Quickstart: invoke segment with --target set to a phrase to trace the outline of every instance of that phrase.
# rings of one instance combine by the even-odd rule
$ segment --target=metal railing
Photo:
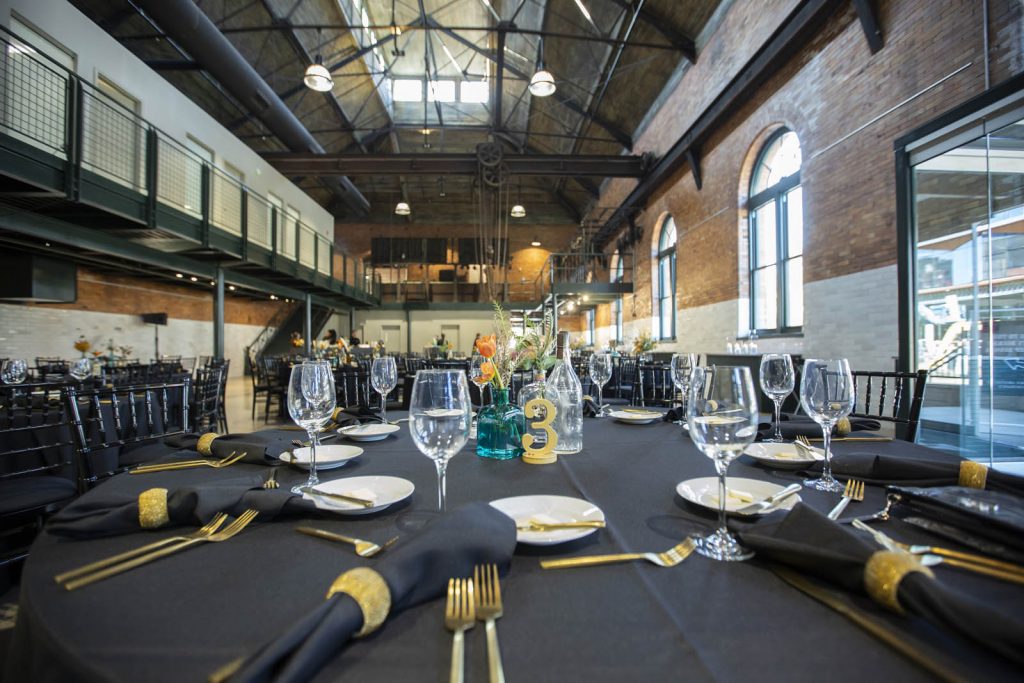
[[[614,255],[603,252],[570,252],[566,253],[553,253],[549,256],[533,284],[536,299],[540,300],[550,294],[556,284],[570,283],[577,284],[597,283],[632,282],[634,262],[631,253]]]
[[[167,207],[200,225],[202,231],[215,230],[240,239],[240,253],[245,259],[251,245],[270,253],[272,268],[286,267],[290,273],[334,290],[354,289],[356,295],[375,296],[379,282],[359,259],[337,251],[331,238],[320,234],[288,209],[281,209],[224,170],[208,162],[179,142],[9,31],[0,28],[9,37],[0,36],[0,134],[62,160],[68,174],[77,177],[82,170],[134,192],[146,206],[148,221],[162,228],[160,208]],[[67,187],[69,199],[79,199],[72,182]]]

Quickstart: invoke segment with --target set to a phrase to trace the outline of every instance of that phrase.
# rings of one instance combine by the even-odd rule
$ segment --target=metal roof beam
[[[639,13],[639,19],[652,27],[668,40],[671,45],[682,54],[691,64],[696,62],[697,57],[695,44],[693,40],[671,26],[666,20],[650,10],[642,8]],[[629,0],[607,0],[625,10],[632,11],[634,3]],[[628,37],[622,41],[628,43]]]

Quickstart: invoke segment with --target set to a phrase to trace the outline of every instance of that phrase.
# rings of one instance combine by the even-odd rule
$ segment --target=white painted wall
[[[388,349],[397,352],[413,351],[422,353],[424,347],[430,344],[433,338],[441,333],[444,325],[447,338],[455,344],[454,328],[458,328],[458,343],[455,350],[468,354],[472,353],[472,346],[476,333],[487,334],[493,332],[493,312],[489,310],[475,310],[454,309],[448,310],[409,311],[407,320],[405,311],[393,310],[379,310],[357,311],[355,315],[355,333],[364,343],[384,339]],[[386,327],[398,327],[397,332],[385,332]],[[407,340],[411,324],[411,349]]]
[[[0,356],[26,359],[33,365],[35,357],[58,357],[70,359],[80,355],[73,347],[74,341],[82,334],[92,343],[94,348],[105,351],[110,339],[116,346],[125,345],[133,348],[133,357],[146,362],[154,357],[154,326],[142,323],[138,315],[121,314],[6,304],[0,304]],[[212,322],[170,318],[167,326],[159,326],[159,347],[161,355],[191,357],[212,354],[213,336]],[[241,376],[245,365],[244,348],[263,330],[259,325],[225,324],[225,357],[230,360],[230,376]]]
[[[300,211],[302,221],[322,235],[334,242],[334,220],[330,213],[268,164],[257,154],[178,90],[65,0],[0,0],[0,23],[9,28],[12,11],[76,56],[77,74],[93,85],[101,74],[140,102],[140,115],[184,145],[188,134],[214,150],[216,165],[222,167],[228,163],[245,173],[245,184],[264,197],[270,191]]]

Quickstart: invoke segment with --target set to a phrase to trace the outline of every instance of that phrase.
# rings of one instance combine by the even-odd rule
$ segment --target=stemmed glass
[[[88,378],[92,373],[92,360],[85,358],[80,358],[73,361],[69,369],[69,373],[72,377],[80,382]]]
[[[416,377],[411,394],[409,427],[413,442],[421,453],[434,460],[438,479],[438,501],[439,511],[444,512],[446,507],[446,495],[445,478],[449,460],[466,445],[469,435],[472,408],[465,371],[459,370],[436,370],[419,370]]]
[[[855,385],[847,359],[830,359],[826,360],[808,359],[804,365],[800,391],[800,399],[805,412],[822,427],[825,458],[822,477],[805,481],[803,485],[818,490],[836,492],[843,492],[844,486],[833,478],[831,471],[831,438],[832,430],[836,423],[852,411],[855,400]]]
[[[388,424],[386,413],[386,409],[387,395],[396,387],[398,378],[397,373],[397,366],[394,357],[381,357],[373,360],[371,368],[371,383],[375,391],[381,394],[382,418],[384,424]]]
[[[680,418],[674,422],[680,425],[685,424],[685,410],[690,384],[692,371],[697,365],[697,354],[673,354],[670,365],[672,379],[676,388],[681,394],[681,403]]]
[[[300,494],[315,487],[319,482],[316,469],[316,450],[319,444],[319,432],[332,418],[336,405],[336,396],[333,371],[328,361],[306,361],[292,368],[288,386],[287,399],[289,414],[298,425],[306,430],[310,441],[310,465],[308,482],[293,487],[292,492]]]
[[[482,405],[484,401],[484,388],[490,382],[490,378],[493,372],[489,373],[485,371],[484,365],[491,362],[489,359],[478,353],[474,353],[471,360],[469,370],[469,379],[480,389],[480,400]]]
[[[775,429],[772,436],[763,440],[766,442],[780,443],[784,441],[781,433],[780,422],[781,405],[793,390],[795,385],[795,374],[791,356],[787,354],[766,354],[762,356],[760,367],[760,385],[763,392],[773,400],[774,406]]]
[[[727,561],[746,560],[753,556],[753,552],[746,549],[729,533],[726,523],[726,504],[727,498],[726,475],[729,464],[755,439],[758,422],[758,403],[749,368],[741,367],[716,366],[694,368],[687,405],[687,416],[690,438],[704,454],[713,460],[718,477],[719,527],[714,533],[697,541],[696,551],[712,559]]]
[[[4,361],[2,369],[0,372],[0,379],[6,384],[19,384],[25,381],[27,374],[27,363],[25,359],[19,359],[15,358]]]
[[[597,386],[598,410],[596,417],[603,417],[603,386],[610,380],[612,372],[612,362],[610,353],[593,353],[589,360],[589,373],[591,381]]]

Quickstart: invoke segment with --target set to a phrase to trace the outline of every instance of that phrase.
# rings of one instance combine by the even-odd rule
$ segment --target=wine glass
[[[755,439],[758,422],[758,404],[749,367],[716,366],[695,368],[692,375],[687,407],[687,416],[690,438],[704,454],[713,460],[718,477],[719,528],[714,533],[697,541],[696,551],[712,559],[727,561],[746,560],[753,556],[753,552],[745,548],[729,533],[726,523],[726,502],[727,498],[726,475],[729,464]]]
[[[92,360],[85,358],[79,358],[72,362],[69,369],[69,373],[72,377],[80,382],[88,378],[92,373]]]
[[[308,481],[293,488],[292,492],[301,494],[315,487],[319,482],[316,470],[316,449],[319,444],[319,431],[332,418],[336,405],[336,397],[333,372],[328,361],[306,361],[292,368],[288,386],[287,401],[290,416],[298,425],[306,430],[310,441],[310,465]]]
[[[386,396],[396,387],[398,378],[397,373],[397,366],[394,357],[380,357],[373,360],[371,368],[371,383],[375,391],[381,394],[382,414],[382,419],[384,424],[388,424],[386,413]]]
[[[596,417],[603,417],[603,386],[610,380],[612,372],[612,362],[610,353],[593,353],[589,360],[589,372],[591,381],[597,386],[598,410]]]
[[[469,379],[480,389],[480,400],[482,405],[484,398],[483,392],[485,387],[490,381],[491,376],[494,372],[486,372],[485,364],[492,363],[489,359],[478,353],[474,353],[471,360],[469,370]]]
[[[680,425],[685,424],[685,408],[693,369],[697,366],[697,354],[673,354],[670,364],[672,379],[675,386],[681,394],[681,403],[680,418],[674,422]]]
[[[0,379],[6,384],[19,384],[25,381],[27,374],[27,363],[25,359],[13,358],[8,360],[4,361],[2,369],[0,372]]]
[[[449,460],[464,447],[468,440],[472,408],[465,371],[459,370],[438,370],[421,370],[417,373],[411,395],[409,427],[413,442],[421,453],[434,460],[438,479],[438,510],[444,513],[446,505],[445,475]]]
[[[847,359],[808,359],[804,364],[800,393],[801,403],[806,413],[822,427],[825,458],[822,477],[805,481],[803,485],[818,490],[842,493],[844,486],[833,478],[831,471],[831,432],[836,423],[852,411],[855,400],[855,385]]]
[[[763,392],[773,400],[774,406],[775,429],[772,436],[763,440],[767,442],[780,443],[784,441],[780,427],[780,416],[781,406],[786,397],[793,391],[795,384],[795,374],[791,356],[787,354],[766,354],[762,356],[760,367],[760,385]]]

